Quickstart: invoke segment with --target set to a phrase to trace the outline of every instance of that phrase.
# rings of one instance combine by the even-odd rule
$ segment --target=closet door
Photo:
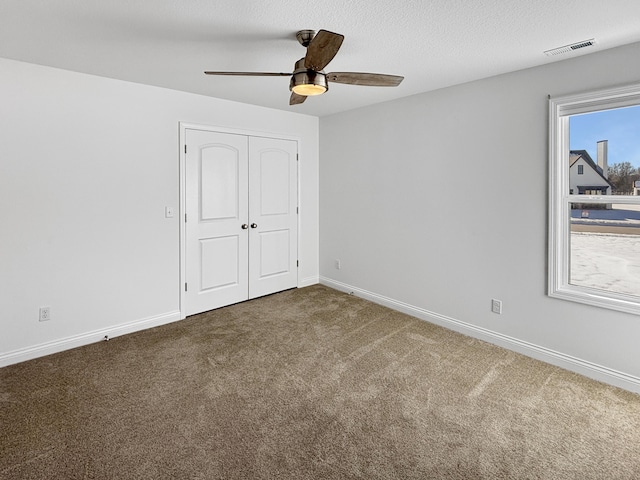
[[[296,141],[256,137],[250,137],[249,145],[249,299],[292,288],[297,286],[297,145]]]
[[[185,242],[186,274],[185,309],[187,316],[245,300],[248,298],[248,160],[248,136],[197,130],[186,130],[186,238]]]
[[[297,286],[297,143],[293,141],[187,129],[185,163],[185,276],[185,315],[191,315]]]

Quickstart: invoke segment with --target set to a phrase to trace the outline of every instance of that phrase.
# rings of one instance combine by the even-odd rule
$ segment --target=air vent
[[[553,49],[543,52],[548,56],[555,56],[570,53],[577,50],[593,46],[596,44],[596,40],[592,38],[592,39],[581,41],[576,43]]]

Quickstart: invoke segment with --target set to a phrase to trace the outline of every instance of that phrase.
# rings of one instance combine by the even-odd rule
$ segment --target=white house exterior
[[[613,186],[607,178],[608,174],[607,153],[607,140],[598,142],[598,164],[595,163],[586,150],[571,150],[569,158],[570,174],[570,194],[593,195],[611,195]]]

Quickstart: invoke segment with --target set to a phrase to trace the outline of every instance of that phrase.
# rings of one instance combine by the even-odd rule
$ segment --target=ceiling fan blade
[[[394,87],[399,85],[405,77],[399,76],[382,74],[351,72],[333,72],[326,75],[327,80],[331,82],[368,86],[385,86]]]
[[[289,104],[291,105],[295,105],[303,103],[307,98],[306,96],[301,95],[297,94],[294,92],[292,92],[291,95]]]
[[[324,30],[320,30],[311,41],[307,48],[307,53],[305,59],[305,68],[316,71],[321,71],[336,55],[344,39],[343,35]]]
[[[204,73],[207,75],[216,75],[239,76],[290,76],[293,74],[291,73],[258,72],[233,72],[211,71],[205,71]]]

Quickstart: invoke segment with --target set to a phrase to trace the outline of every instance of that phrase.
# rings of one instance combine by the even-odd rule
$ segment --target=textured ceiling
[[[93,74],[307,114],[321,116],[499,74],[640,41],[640,1],[634,0],[433,0],[406,0],[394,2],[387,0],[281,0],[268,2],[255,0],[136,0],[120,1],[88,0],[1,0],[0,5],[0,57]],[[325,95],[308,99],[303,105],[289,106],[288,77],[205,77],[203,70],[224,70],[292,72],[294,63],[306,52],[295,40],[295,31],[302,29],[325,29],[346,35],[341,50],[325,71],[358,71],[404,75],[406,80],[397,88],[367,87],[333,84]],[[547,57],[543,51],[595,37],[597,46],[563,56]]]

